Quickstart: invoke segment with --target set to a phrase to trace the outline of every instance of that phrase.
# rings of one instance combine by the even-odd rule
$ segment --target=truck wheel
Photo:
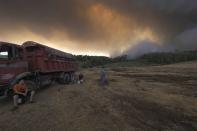
[[[69,84],[71,80],[70,75],[69,73],[65,73],[63,79],[63,84]]]
[[[75,75],[74,73],[73,73],[70,74],[71,82],[74,83],[75,83],[75,78],[76,80]]]

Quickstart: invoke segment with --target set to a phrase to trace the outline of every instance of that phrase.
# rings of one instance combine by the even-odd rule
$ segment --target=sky
[[[60,50],[74,54],[111,56],[112,57],[127,54],[133,56],[146,52],[177,50],[190,50],[197,49],[197,0],[0,0],[0,41],[13,42],[11,43],[21,44],[26,41],[35,41]]]

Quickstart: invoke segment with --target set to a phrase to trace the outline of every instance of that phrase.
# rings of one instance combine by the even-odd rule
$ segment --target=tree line
[[[146,54],[134,59],[128,59],[127,55],[120,56],[118,57],[112,58],[101,56],[83,56],[81,55],[75,56],[75,59],[79,62],[81,67],[84,68],[90,68],[98,66],[103,66],[109,64],[117,63],[122,62],[143,62],[149,64],[169,64],[181,62],[188,61],[197,60],[197,51],[177,51],[175,52],[166,52],[150,53]]]
[[[81,67],[84,68],[90,68],[98,66],[103,66],[107,64],[115,63],[120,62],[127,61],[127,57],[125,56],[120,56],[115,58],[111,58],[103,56],[86,56],[79,55],[75,56],[75,59],[79,62]]]
[[[161,64],[170,64],[175,63],[188,61],[197,60],[197,51],[178,51],[174,52],[168,52],[154,53],[146,54],[138,58],[138,59],[143,60],[150,63]]]

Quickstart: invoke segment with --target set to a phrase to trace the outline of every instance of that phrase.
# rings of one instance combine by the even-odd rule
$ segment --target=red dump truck
[[[54,80],[57,80],[62,83],[66,84],[72,81],[75,72],[78,68],[78,64],[71,54],[66,53],[46,46],[35,42],[29,41],[20,45],[4,42],[0,42],[0,95],[6,94],[11,92],[14,84],[23,79],[23,80],[30,81],[30,82],[35,84],[37,88],[39,88],[43,85],[49,83]]]

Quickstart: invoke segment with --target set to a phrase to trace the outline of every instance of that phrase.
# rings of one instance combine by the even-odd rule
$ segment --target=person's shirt
[[[21,93],[25,93],[27,89],[27,88],[25,84],[18,84],[14,85],[13,89],[14,93],[20,92]]]

